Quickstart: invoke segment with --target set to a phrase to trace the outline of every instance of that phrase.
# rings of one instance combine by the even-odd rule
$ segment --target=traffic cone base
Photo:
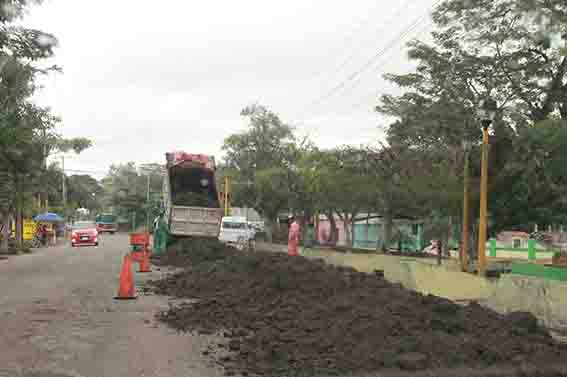
[[[123,300],[129,300],[136,299],[133,279],[132,266],[132,257],[128,254],[124,256],[122,268],[120,275],[120,283],[119,287],[118,294],[114,299]]]

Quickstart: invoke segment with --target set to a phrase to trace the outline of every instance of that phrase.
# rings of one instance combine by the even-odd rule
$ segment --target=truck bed
[[[170,234],[177,236],[218,237],[219,231],[220,221],[222,217],[222,210],[218,208],[190,207],[182,206],[171,206],[170,223]]]

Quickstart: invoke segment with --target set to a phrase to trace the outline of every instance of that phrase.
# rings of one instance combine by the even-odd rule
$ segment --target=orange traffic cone
[[[143,252],[141,251],[132,251],[131,253],[131,257],[132,261],[137,262],[141,262],[143,258]]]
[[[139,270],[138,272],[142,273],[151,272],[151,270],[149,258],[149,254],[147,251],[143,251],[145,252],[142,252],[142,257],[139,262]]]
[[[114,299],[136,299],[133,279],[132,268],[132,260],[131,256],[127,254],[124,257],[122,268],[120,275],[120,284],[118,294]]]

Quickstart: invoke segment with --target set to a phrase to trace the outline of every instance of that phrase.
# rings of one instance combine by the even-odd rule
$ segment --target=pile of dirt
[[[218,260],[223,260],[234,255],[236,249],[221,243],[217,239],[204,238],[178,239],[173,245],[169,246],[167,252],[163,255],[153,258],[152,263],[156,265],[178,267],[187,267],[192,265],[196,265],[207,262],[214,262]],[[180,297],[187,297],[187,295],[183,295]]]
[[[180,206],[198,207],[202,207],[213,208],[218,207],[218,201],[208,193],[202,193],[188,192],[183,191],[179,192],[174,192],[172,195],[172,201],[175,205]]]
[[[244,375],[293,376],[334,375],[389,370],[411,371],[462,366],[480,368],[507,363],[543,363],[564,360],[567,355],[567,346],[556,342],[531,314],[518,312],[507,315],[500,315],[477,304],[461,306],[447,300],[429,295],[425,296],[384,280],[382,276],[362,273],[350,268],[329,266],[321,260],[311,260],[279,254],[241,253],[213,241],[200,241],[177,245],[162,261],[185,267],[184,271],[152,284],[158,294],[197,299],[194,303],[180,305],[160,314],[160,319],[176,329],[206,333],[220,332],[229,339],[223,345],[230,353],[221,359],[229,375],[237,371]]]

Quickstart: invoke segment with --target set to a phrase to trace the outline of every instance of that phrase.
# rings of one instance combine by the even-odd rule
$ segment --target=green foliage
[[[37,76],[59,68],[41,68],[36,64],[39,60],[51,57],[57,41],[52,35],[36,30],[23,27],[14,23],[23,13],[27,5],[39,1],[13,0],[0,0],[0,175],[3,179],[0,183],[0,220],[6,219],[11,213],[15,214],[17,223],[21,224],[21,215],[30,215],[34,209],[35,195],[39,189],[43,191],[45,198],[54,196],[55,181],[62,182],[63,176],[52,169],[46,169],[45,162],[49,151],[60,148],[58,144],[61,139],[54,131],[59,120],[53,116],[48,108],[42,108],[32,103],[31,98],[37,88],[36,80]],[[77,152],[89,146],[83,142],[75,143]],[[18,245],[22,247],[21,226],[17,226]]]
[[[565,203],[561,194],[566,188],[562,156],[567,152],[564,133],[567,116],[567,59],[561,48],[567,38],[567,2],[556,0],[446,0],[432,14],[437,28],[432,34],[433,44],[416,41],[409,43],[408,57],[416,63],[416,72],[384,76],[404,90],[403,95],[384,95],[376,110],[395,119],[387,133],[389,143],[416,157],[413,161],[418,168],[414,169],[415,179],[406,180],[398,191],[412,193],[409,198],[424,215],[436,213],[446,218],[460,216],[459,204],[462,188],[462,167],[466,152],[463,143],[468,144],[471,149],[473,199],[478,199],[478,183],[481,135],[479,122],[475,115],[478,102],[489,93],[498,101],[500,108],[490,139],[490,184],[489,206],[494,231],[507,228],[527,228],[527,224],[535,222],[546,223],[564,221]]]
[[[543,226],[566,223],[567,199],[564,194],[567,187],[567,122],[558,120],[549,120],[538,124],[518,136],[513,146],[515,158],[508,161],[506,167],[502,172],[497,184],[492,191],[491,212],[498,221],[496,225],[496,229],[516,228],[531,230],[530,224],[539,224]]]
[[[142,224],[145,220],[148,213],[150,214],[150,221],[159,214],[159,205],[161,194],[163,178],[162,173],[163,167],[158,164],[148,164],[137,166],[132,162],[119,165],[112,165],[106,177],[101,180],[102,192],[97,195],[97,202],[105,212],[112,212],[120,217],[130,219],[132,215],[136,216],[138,224]],[[147,201],[148,188],[147,185],[149,176],[150,186],[150,202]]]
[[[103,191],[102,185],[94,178],[89,175],[72,175],[66,178],[68,207],[73,209],[82,208],[89,209],[92,213],[102,209],[102,206],[100,202]]]
[[[225,172],[230,172],[234,181],[233,188],[233,195],[238,202],[254,208],[269,219],[275,219],[278,211],[289,206],[287,199],[291,190],[291,183],[293,164],[293,157],[296,152],[295,139],[291,127],[282,122],[278,116],[263,106],[251,105],[242,110],[241,115],[249,119],[249,125],[245,131],[231,135],[225,139],[222,149],[226,154],[222,165]]]

